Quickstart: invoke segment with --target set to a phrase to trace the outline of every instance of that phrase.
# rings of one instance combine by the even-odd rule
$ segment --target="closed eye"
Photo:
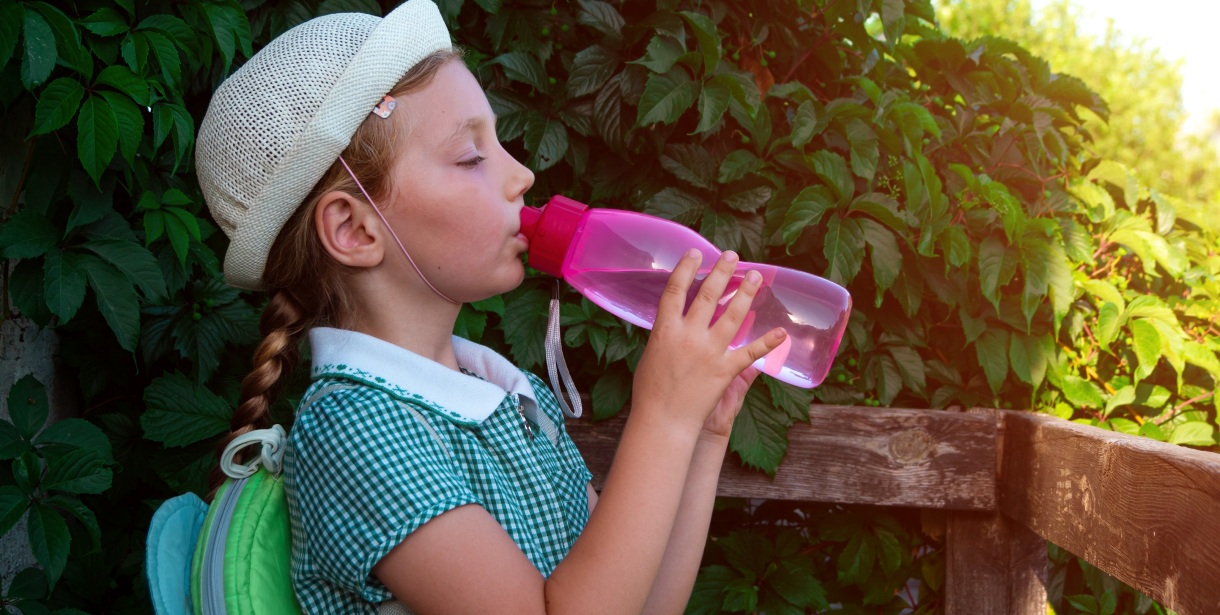
[[[476,156],[470,159],[458,162],[457,165],[461,167],[470,169],[475,167],[485,160],[485,157],[481,156]]]

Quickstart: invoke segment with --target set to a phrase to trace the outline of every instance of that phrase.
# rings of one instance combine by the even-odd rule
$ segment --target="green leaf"
[[[716,211],[708,207],[703,216],[699,232],[711,242],[722,250],[739,250],[743,239],[741,226],[735,217],[729,213]]]
[[[578,18],[579,23],[593,27],[605,34],[617,37],[621,35],[621,31],[625,21],[612,4],[598,0],[578,0],[582,10]]]
[[[899,234],[906,234],[908,226],[915,224],[914,220],[909,218],[910,214],[902,210],[898,202],[885,194],[875,192],[871,192],[859,196],[853,200],[849,208],[849,212],[859,212],[869,215]]]
[[[23,26],[24,48],[20,71],[21,81],[26,90],[31,90],[40,85],[48,78],[56,63],[57,53],[55,38],[50,26],[40,14],[34,11],[25,11],[23,15]]]
[[[594,419],[604,419],[616,415],[630,398],[632,377],[630,373],[619,364],[617,364],[600,376],[594,385],[591,394]]]
[[[1199,446],[1211,446],[1216,444],[1214,427],[1209,423],[1202,421],[1189,421],[1175,426],[1169,437],[1169,444]]]
[[[841,218],[834,215],[827,223],[823,252],[829,264],[829,268],[826,273],[827,278],[846,287],[858,274],[864,254],[864,235],[858,222],[853,218]]]
[[[828,122],[824,114],[819,113],[814,101],[804,101],[798,107],[793,117],[793,126],[791,136],[793,146],[799,148],[803,147],[824,130]]]
[[[892,533],[886,530],[878,529],[875,533],[879,547],[880,562],[882,570],[888,575],[891,575],[898,571],[901,566],[903,559],[903,547],[896,536]]]
[[[83,262],[89,286],[93,289],[99,310],[114,333],[121,347],[129,351],[134,351],[139,335],[139,303],[134,289],[125,276],[111,265],[95,257],[87,256]]]
[[[716,126],[727,110],[732,93],[729,87],[719,80],[712,79],[705,82],[698,98],[698,106],[700,121],[693,134],[701,134],[709,131]]]
[[[663,35],[654,35],[647,46],[645,56],[629,63],[644,66],[654,73],[667,73],[685,52],[681,45],[674,39]]]
[[[703,211],[704,205],[700,200],[677,188],[669,187],[663,189],[644,202],[643,213],[657,216],[677,222],[686,226],[694,226],[700,218]]]
[[[710,75],[716,70],[722,53],[721,42],[716,26],[706,15],[685,11],[680,13],[690,26],[701,50],[704,62],[704,73]]]
[[[6,2],[0,5],[0,69],[4,68],[15,50],[21,28],[24,22],[24,8],[21,3],[13,2]]]
[[[1132,404],[1135,400],[1136,395],[1135,388],[1129,385],[1118,389],[1106,403],[1103,415],[1108,416],[1114,409]]]
[[[871,371],[871,376],[875,382],[875,388],[878,401],[883,405],[890,405],[902,389],[902,377],[892,357],[881,355],[873,358],[870,363]]]
[[[1143,319],[1139,319],[1132,322],[1130,326],[1135,352],[1140,365],[1136,370],[1135,375],[1137,382],[1151,374],[1162,355],[1163,345],[1160,333],[1152,323]]]
[[[902,377],[902,382],[907,388],[922,394],[926,386],[926,378],[924,361],[915,348],[908,346],[889,346],[888,350]]]
[[[881,15],[886,46],[892,49],[898,44],[905,29],[905,12],[906,0],[882,0],[880,11]]]
[[[1094,408],[1100,409],[1104,407],[1100,389],[1093,383],[1072,374],[1066,374],[1063,379],[1062,390],[1068,401],[1079,407]]]
[[[57,63],[74,69],[87,81],[91,78],[93,70],[93,56],[82,44],[77,24],[60,10],[53,6],[44,2],[24,2],[26,9],[32,8],[40,13],[50,26],[55,35],[58,58]]]
[[[506,296],[504,317],[501,322],[504,332],[505,340],[511,349],[512,357],[518,365],[525,369],[529,369],[542,363],[545,356],[543,342],[547,326],[548,307],[551,293],[536,289],[527,290],[519,288]]]
[[[152,253],[138,244],[130,242],[119,242],[115,240],[100,239],[80,245],[85,249],[99,256],[119,271],[132,283],[139,287],[145,298],[156,299],[166,296],[165,280],[161,275],[161,269]]]
[[[979,363],[983,368],[989,385],[993,393],[998,394],[1008,374],[1009,331],[1002,329],[989,329],[983,333],[975,343],[976,355]]]
[[[108,85],[126,94],[134,101],[142,106],[147,106],[151,103],[149,87],[146,81],[126,66],[116,64],[107,67],[97,76],[95,85]]]
[[[9,218],[0,229],[0,257],[8,259],[29,259],[44,255],[56,245],[59,239],[59,232],[44,215],[30,208],[24,208]]]
[[[91,32],[102,37],[115,36],[129,31],[129,26],[120,14],[112,8],[104,7],[91,14],[82,20],[83,26]]]
[[[78,418],[63,418],[52,423],[37,436],[35,443],[39,446],[50,444],[61,444],[92,451],[99,455],[105,463],[113,463],[113,456],[109,439],[99,428],[86,420]]]
[[[765,205],[770,200],[772,193],[770,186],[758,186],[730,195],[724,199],[725,205],[734,210],[752,214]]]
[[[14,459],[20,456],[30,449],[27,441],[13,424],[4,420],[0,420],[0,460],[5,460]]]
[[[30,504],[30,499],[20,488],[10,485],[0,486],[0,535],[7,535],[12,528],[24,515]]]
[[[173,447],[186,445],[210,438],[229,429],[232,410],[224,400],[182,374],[174,372],[154,379],[145,390],[143,398],[147,409],[140,418],[145,438]]]
[[[817,225],[826,211],[833,208],[835,204],[834,198],[824,186],[810,186],[802,190],[794,199],[792,203],[785,213],[782,228],[782,237],[786,245],[791,246],[796,242],[807,228]]]
[[[493,60],[488,64],[498,64],[503,67],[507,78],[530,85],[539,91],[545,92],[548,88],[548,81],[545,69],[535,56],[524,52],[516,51],[503,54]]]
[[[692,80],[684,69],[678,67],[665,74],[654,74],[649,76],[637,110],[636,126],[642,127],[659,122],[670,125],[694,104],[698,83]]]
[[[59,317],[61,323],[66,323],[72,319],[83,302],[86,289],[86,277],[80,255],[70,252],[54,250],[48,252],[44,261],[44,294],[47,305],[54,314]]]
[[[847,162],[839,155],[826,150],[821,150],[807,157],[810,167],[814,172],[834,193],[836,199],[843,200],[851,198],[854,193],[854,182],[848,169]]]
[[[524,144],[526,149],[531,154],[526,164],[536,171],[541,171],[551,167],[562,159],[569,147],[568,134],[561,121],[557,119],[538,116],[528,123],[525,131]]]
[[[747,174],[755,171],[762,167],[764,163],[753,153],[747,150],[736,150],[727,155],[720,165],[717,182],[723,184],[727,184],[743,177]]]
[[[969,262],[971,254],[971,248],[968,237],[963,229],[957,226],[951,226],[945,230],[941,237],[946,255],[946,259],[951,267],[961,267]]]
[[[855,175],[871,182],[875,175],[879,157],[878,139],[875,132],[865,122],[853,118],[846,123],[846,132],[851,148],[851,167]]]
[[[1124,321],[1121,308],[1113,303],[1106,301],[1099,309],[1098,324],[1096,335],[1098,343],[1104,348],[1108,347],[1116,338]]]
[[[118,145],[118,128],[115,116],[108,103],[100,96],[90,96],[82,104],[77,123],[77,148],[80,161],[96,185],[100,185],[100,177],[113,157]]]
[[[810,407],[813,401],[813,390],[802,388],[787,384],[772,377],[763,379],[774,407],[784,410],[792,421],[809,422]]]
[[[45,387],[31,373],[14,382],[8,393],[7,400],[8,411],[13,424],[16,428],[26,439],[30,439],[46,422],[49,412],[49,406]]]
[[[780,561],[774,571],[766,577],[766,584],[786,600],[794,605],[821,611],[828,608],[827,591],[817,579],[813,564],[805,556]]]
[[[875,541],[870,535],[863,533],[858,533],[853,536],[839,556],[838,563],[838,577],[841,582],[852,584],[864,584],[872,573],[876,557]]]
[[[786,453],[788,444],[787,435],[791,422],[785,413],[777,412],[771,403],[768,395],[756,387],[752,387],[747,393],[741,410],[735,420],[730,437],[730,448],[738,454],[744,463],[773,475],[776,469]]]
[[[129,165],[133,164],[137,148],[144,133],[144,121],[142,111],[126,96],[115,92],[101,91],[101,96],[105,98],[114,114],[118,131],[119,145],[120,152]]]
[[[978,267],[980,274],[981,290],[985,298],[989,300],[998,312],[1000,308],[999,288],[1007,284],[1013,272],[1006,270],[1005,264],[1007,248],[1001,238],[991,235],[984,239],[979,247],[978,258]]]
[[[885,290],[889,289],[893,284],[901,271],[903,261],[903,257],[894,234],[875,220],[867,218],[854,218],[862,230],[865,242],[870,248],[870,262],[872,267],[877,290],[877,299],[879,303]]]
[[[112,472],[105,464],[100,455],[92,450],[75,448],[69,450],[63,455],[47,455],[47,472],[43,479],[42,488],[47,491],[60,491],[78,494],[100,494],[111,486]]]
[[[30,509],[27,528],[29,543],[34,556],[46,574],[49,585],[54,586],[62,573],[67,560],[71,539],[67,524],[57,510],[45,504],[35,504]]]
[[[609,79],[614,73],[618,66],[618,58],[613,51],[601,45],[593,45],[578,52],[573,60],[567,83],[568,95],[574,98],[582,96],[599,90]]]
[[[181,61],[178,48],[165,36],[157,32],[147,31],[141,33],[147,40],[150,48],[161,70],[161,74],[169,86],[173,87],[181,81]]]
[[[78,80],[72,78],[62,77],[51,82],[41,93],[35,111],[34,127],[30,135],[44,134],[62,128],[76,114],[84,94],[84,89]]]
[[[710,190],[715,186],[714,179],[716,172],[716,163],[707,149],[695,144],[672,144],[666,146],[664,152],[660,158],[660,163],[663,168],[679,178],[697,187],[704,188]]]
[[[716,541],[724,553],[725,558],[734,569],[758,577],[763,576],[776,555],[774,545],[765,537],[758,533],[750,531],[736,531]]]
[[[701,568],[698,572],[686,610],[686,615],[720,615],[723,602],[724,589],[737,575],[725,566],[714,565]]]
[[[28,567],[16,574],[6,596],[7,600],[40,600],[46,597],[49,590],[45,574],[36,567]],[[24,612],[29,603],[20,605],[23,610],[22,615],[34,615]]]

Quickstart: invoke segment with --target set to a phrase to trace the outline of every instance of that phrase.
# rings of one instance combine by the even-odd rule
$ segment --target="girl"
[[[218,88],[199,131],[197,169],[208,206],[231,242],[225,257],[225,276],[233,285],[269,292],[253,370],[245,379],[230,438],[267,424],[269,407],[296,362],[299,336],[309,333],[314,381],[298,410],[284,464],[293,535],[292,574],[296,595],[307,613],[371,613],[406,607],[417,613],[679,613],[689,597],[703,548],[731,424],[756,373],[750,365],[784,340],[782,329],[737,350],[727,349],[760,284],[752,273],[715,323],[711,318],[738,258],[730,252],[720,258],[688,310],[684,300],[701,262],[694,250],[673,271],[634,381],[632,411],[600,499],[591,489],[588,471],[565,431],[555,397],[540,381],[486,347],[451,335],[461,305],[513,289],[524,277],[518,215],[534,175],[506,152],[496,138],[494,114],[430,0],[411,0],[381,19],[365,15],[331,15],[306,22],[273,41]]]

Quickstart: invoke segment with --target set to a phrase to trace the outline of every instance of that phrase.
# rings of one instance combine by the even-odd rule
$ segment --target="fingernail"
[[[701,257],[702,253],[697,249],[692,248],[687,252],[686,256],[689,258],[696,259]]]
[[[723,256],[724,260],[731,263],[737,262],[739,258],[735,252],[731,251],[726,251]]]
[[[761,275],[758,271],[750,270],[746,275],[746,281],[751,284],[758,284],[761,280]]]
[[[772,331],[769,335],[771,339],[776,341],[781,340],[787,336],[786,330],[782,328],[777,328]]]

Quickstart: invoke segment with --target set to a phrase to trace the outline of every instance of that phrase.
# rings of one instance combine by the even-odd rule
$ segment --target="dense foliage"
[[[1084,9],[1068,0],[1040,3],[1037,10],[1030,0],[939,0],[938,13],[943,30],[957,37],[970,38],[984,34],[1012,39],[1049,62],[1058,71],[1076,75],[1107,101],[1111,113],[1108,121],[1085,115],[1086,125],[1095,138],[1088,147],[1096,156],[1125,164],[1144,184],[1181,197],[1214,203],[1220,200],[1220,159],[1215,146],[1205,135],[1186,131],[1187,114],[1182,90],[1183,78],[1180,65],[1164,56],[1148,41],[1124,35],[1111,24],[1103,33],[1091,34],[1084,31]]]
[[[500,138],[539,174],[532,200],[557,192],[599,205],[635,208],[681,221],[747,258],[820,273],[849,287],[856,305],[836,368],[811,398],[825,403],[935,408],[986,406],[1034,409],[1112,429],[1191,446],[1215,445],[1217,255],[1215,226],[1201,207],[1150,189],[1125,167],[1092,154],[1087,116],[1107,117],[1108,105],[1081,82],[1005,38],[955,39],[939,31],[930,0],[794,0],[761,3],[445,0],[439,3],[498,114]],[[8,393],[13,423],[0,422],[0,456],[13,472],[0,472],[0,533],[26,515],[30,542],[43,571],[24,571],[2,600],[28,613],[71,607],[93,612],[142,612],[148,608],[141,573],[143,537],[154,505],[174,492],[202,491],[213,441],[226,427],[248,360],[260,298],[225,287],[218,271],[225,238],[208,219],[192,171],[193,134],[213,88],[260,45],[295,24],[321,12],[386,10],[370,0],[149,0],[60,4],[0,0],[0,103],[4,108],[4,194],[12,194],[0,233],[6,318],[22,316],[60,333],[62,364],[78,378],[84,418],[37,433],[47,410],[41,384],[26,378]],[[797,613],[838,604],[847,612],[937,612],[944,571],[936,519],[913,511],[724,501],[690,611]],[[569,293],[563,313],[569,360],[598,417],[612,415],[624,406],[646,335]],[[457,331],[503,350],[525,367],[539,367],[549,282],[536,276],[510,294],[464,308]],[[787,428],[806,417],[812,393],[766,381],[754,386],[734,430],[731,447],[746,464],[772,472],[785,455]],[[1163,609],[1055,548],[1051,600],[1059,613],[1146,613]],[[298,385],[276,412],[288,424]]]

